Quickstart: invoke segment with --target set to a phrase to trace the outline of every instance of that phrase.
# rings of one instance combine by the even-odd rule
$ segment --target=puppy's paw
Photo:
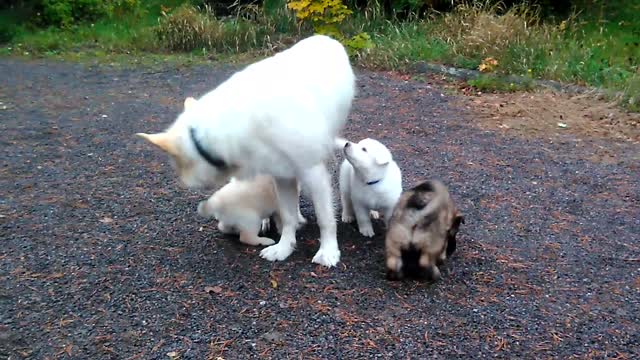
[[[340,256],[341,254],[339,249],[335,246],[325,246],[323,249],[322,245],[314,257],[313,256],[312,262],[318,264],[328,267],[332,267],[337,265],[340,260]]]
[[[392,281],[398,281],[403,279],[404,277],[402,270],[398,271],[387,269],[387,273],[386,276],[387,280]]]
[[[267,218],[262,220],[261,227],[260,229],[261,233],[265,233],[269,231],[271,227],[271,223],[270,218]]]
[[[228,226],[224,223],[221,221],[219,221],[218,224],[218,230],[224,234],[236,234],[240,232],[233,226]]]
[[[300,229],[303,226],[307,223],[306,217],[305,219],[302,215],[299,215],[297,221],[296,226],[296,230]]]
[[[359,227],[359,231],[363,236],[368,237],[373,237],[375,233],[374,232],[373,228],[370,226],[366,226],[368,227]]]
[[[198,215],[205,218],[209,218],[210,217],[206,210],[206,207],[207,201],[202,201],[198,204],[197,211]]]
[[[287,243],[282,241],[276,244],[263,249],[260,254],[261,257],[269,261],[283,261],[293,252],[294,248]]]
[[[258,245],[265,246],[269,246],[275,244],[275,242],[273,239],[265,237],[258,237]]]
[[[417,273],[418,278],[427,280],[428,281],[436,281],[440,279],[441,278],[441,274],[437,266],[431,265],[429,266],[423,267],[419,267],[418,274]]]
[[[352,223],[354,220],[354,216],[352,215],[347,214],[343,212],[342,213],[341,218],[342,222],[347,223]]]
[[[378,211],[372,210],[370,212],[370,217],[377,220],[378,219],[380,219],[380,215]]]

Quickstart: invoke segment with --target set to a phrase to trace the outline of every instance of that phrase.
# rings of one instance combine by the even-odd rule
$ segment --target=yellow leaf
[[[271,284],[272,288],[276,289],[278,286],[278,282],[274,279],[269,280],[271,281]]]

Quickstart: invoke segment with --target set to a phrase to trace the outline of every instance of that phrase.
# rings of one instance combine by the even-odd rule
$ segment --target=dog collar
[[[212,155],[204,149],[202,145],[197,139],[195,135],[195,128],[191,127],[190,130],[190,137],[194,144],[199,155],[203,157],[209,164],[217,168],[221,168],[226,167],[225,161],[219,158]]]
[[[382,180],[380,179],[378,180],[372,181],[365,183],[368,185],[373,185],[378,183]]]

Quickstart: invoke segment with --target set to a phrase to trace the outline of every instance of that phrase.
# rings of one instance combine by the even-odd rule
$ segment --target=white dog
[[[252,178],[259,174],[272,175],[276,183],[277,195],[283,226],[279,242],[262,250],[260,256],[271,261],[285,260],[295,248],[297,179],[309,190],[320,229],[320,247],[312,262],[331,267],[339,263],[340,253],[337,242],[330,176],[324,162],[333,155],[334,140],[344,126],[355,94],[355,77],[344,47],[337,41],[323,35],[315,35],[301,41],[285,51],[255,63],[236,73],[216,88],[199,99],[186,98],[184,111],[165,132],[154,134],[138,134],[170,154],[182,184],[190,188],[205,188],[224,183],[232,176],[242,179]]]
[[[270,216],[274,217],[278,231],[282,230],[282,226],[279,214],[275,184],[272,177],[267,175],[259,175],[251,180],[237,180],[233,178],[229,183],[214,193],[208,200],[200,202],[198,206],[198,215],[205,217],[215,217],[218,221],[218,228],[221,232],[229,234],[239,233],[239,241],[251,246],[263,245],[273,245],[275,241],[266,237],[259,237],[258,233],[268,231],[270,223]],[[298,206],[298,224],[306,223],[306,219],[302,216]]]
[[[339,180],[342,209],[342,221],[348,223],[354,221],[354,213],[361,234],[371,238],[374,234],[370,214],[377,219],[377,209],[383,213],[385,222],[387,225],[394,208],[402,192],[402,178],[400,170],[387,147],[378,141],[367,138],[356,144],[347,141],[344,147],[345,160],[341,163]]]

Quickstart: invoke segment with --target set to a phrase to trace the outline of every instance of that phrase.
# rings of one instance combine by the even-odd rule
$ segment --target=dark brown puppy
[[[458,213],[446,187],[443,183],[437,180],[430,180],[419,184],[413,188],[403,192],[394,209],[385,239],[386,255],[387,279],[396,280],[402,279],[406,275],[411,275],[432,280],[440,279],[440,273],[438,266],[456,250],[456,237],[460,224],[464,222],[464,217]]]

